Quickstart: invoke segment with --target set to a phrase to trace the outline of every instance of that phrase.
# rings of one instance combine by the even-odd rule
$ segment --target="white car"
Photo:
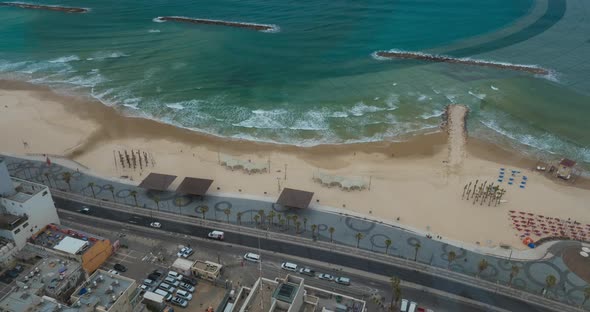
[[[112,269],[107,272],[114,275],[119,275],[119,272],[113,269]]]
[[[346,286],[350,285],[350,279],[346,277],[339,277],[335,279],[335,282],[342,285],[348,285]]]
[[[149,224],[151,225],[150,226],[154,228],[161,228],[162,224],[161,226],[161,223],[157,222],[153,222]]]
[[[318,278],[323,280],[332,281],[334,280],[334,277],[332,275],[325,273],[323,273],[318,275]]]
[[[246,253],[243,258],[248,261],[255,262],[260,262],[260,255],[252,253]]]
[[[288,262],[284,262],[281,264],[281,268],[283,268],[285,270],[294,272],[297,271],[298,266],[296,264]]]

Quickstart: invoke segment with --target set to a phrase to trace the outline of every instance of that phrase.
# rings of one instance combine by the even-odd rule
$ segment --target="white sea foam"
[[[119,51],[100,51],[92,54],[92,56],[88,58],[85,59],[90,61],[94,60],[99,60],[99,61],[107,59],[125,57],[129,56],[129,55]]]
[[[293,125],[287,128],[294,130],[325,130],[329,129],[325,119],[325,114],[320,111],[309,111],[304,114],[302,118],[297,120]]]
[[[422,94],[418,97],[418,101],[422,101],[421,102],[426,100],[430,98],[426,95]]]
[[[361,101],[353,106],[350,110],[350,113],[354,116],[358,116],[356,117],[362,116],[368,113],[378,112],[383,110],[383,108],[367,105],[363,102]]]
[[[185,107],[180,103],[176,103],[172,104],[166,104],[167,107],[172,109],[179,110],[183,110]]]
[[[66,56],[60,57],[56,59],[50,60],[47,62],[54,63],[67,63],[73,61],[78,61],[81,59],[76,55],[69,55],[71,56]]]
[[[433,118],[437,118],[443,115],[444,114],[444,110],[439,109],[428,113],[424,113],[419,116],[419,118],[426,120]]]
[[[123,106],[136,110],[139,110],[139,107],[138,109],[137,104],[123,104]]]
[[[282,109],[266,110],[259,109],[251,112],[252,114],[250,117],[238,123],[232,124],[235,126],[248,128],[271,129],[281,129],[285,127],[282,121],[286,118],[284,117],[288,112]]]
[[[491,84],[490,88],[495,91],[498,91],[500,89],[496,87],[492,85]]]
[[[150,29],[149,28],[148,33],[159,33],[162,32],[158,29]]]
[[[162,17],[155,17],[157,18],[153,18],[152,21],[158,23],[163,23],[167,21],[165,20],[163,20]]]
[[[486,96],[486,94],[479,93],[475,93],[471,91],[468,91],[468,94],[472,95],[474,97],[479,99],[480,100],[484,100]]]
[[[399,96],[396,94],[391,94],[385,99],[385,103],[387,107],[387,110],[394,110],[398,108],[397,104],[399,104]]]
[[[0,60],[0,72],[10,72],[25,66],[31,62],[25,61],[24,61],[12,63],[4,60]]]

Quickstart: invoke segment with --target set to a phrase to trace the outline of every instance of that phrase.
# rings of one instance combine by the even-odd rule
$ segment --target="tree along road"
[[[277,241],[260,237],[245,235],[241,233],[225,232],[225,238],[226,242],[254,248],[260,248],[266,250],[339,265],[386,276],[397,276],[401,279],[460,296],[494,306],[511,311],[552,311],[552,310],[497,293],[492,290],[486,290],[418,271],[395,266],[381,262],[338,253],[333,251],[295,244],[285,241]],[[149,226],[150,222],[156,221],[160,222],[165,230],[204,238],[213,229],[200,226],[197,224],[190,224],[162,219],[155,220],[141,215],[136,215],[131,212],[124,212],[112,210],[105,208],[54,197],[56,207],[71,211],[79,211],[83,206],[90,207],[93,216],[121,222],[127,222],[138,225]],[[195,223],[200,219],[195,218]]]

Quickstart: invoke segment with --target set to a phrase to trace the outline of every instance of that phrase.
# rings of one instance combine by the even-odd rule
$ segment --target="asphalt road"
[[[375,261],[360,258],[350,255],[344,255],[326,250],[318,249],[311,246],[302,246],[285,242],[274,241],[263,238],[225,231],[225,242],[252,248],[265,250],[334,264],[386,276],[397,276],[401,279],[481,302],[511,311],[552,311],[545,308],[531,304],[486,290],[409,269],[402,268]],[[91,205],[84,205],[91,208],[93,216],[115,221],[130,223],[138,225],[149,226],[149,222],[156,221],[161,222],[163,230],[200,237],[205,237],[212,229],[199,226],[195,217],[195,224],[191,225],[167,220],[157,220],[146,217],[118,211],[114,211]],[[75,212],[81,210],[82,204],[75,202],[54,197],[56,207]],[[466,310],[456,302],[456,307],[451,311],[473,311],[473,308]]]

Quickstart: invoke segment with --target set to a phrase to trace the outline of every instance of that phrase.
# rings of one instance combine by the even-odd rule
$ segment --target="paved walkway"
[[[198,216],[248,227],[262,227],[272,231],[305,237],[312,237],[312,225],[316,226],[316,239],[329,242],[331,236],[336,243],[352,246],[358,246],[368,252],[387,253],[400,258],[407,259],[473,276],[479,274],[478,265],[483,258],[489,265],[478,276],[482,279],[508,285],[512,266],[519,267],[519,273],[513,278],[512,285],[516,288],[539,294],[547,287],[545,281],[550,273],[558,279],[556,285],[548,290],[548,297],[573,305],[578,305],[584,300],[584,289],[588,284],[567,268],[560,255],[568,248],[579,248],[581,244],[577,242],[560,242],[538,250],[550,256],[538,260],[522,261],[508,260],[509,254],[504,257],[481,254],[465,248],[455,246],[442,241],[427,238],[422,234],[414,232],[379,221],[372,221],[358,216],[315,209],[300,210],[287,208],[270,202],[255,199],[220,196],[206,196],[202,198],[181,195],[170,192],[157,192],[144,190],[132,185],[93,176],[80,171],[73,170],[55,163],[49,166],[43,161],[4,156],[10,172],[17,177],[42,183],[67,192],[69,187],[63,178],[63,172],[70,172],[72,177],[70,182],[71,192],[107,201],[134,206],[137,199],[137,206],[143,209],[158,210],[184,215]],[[298,232],[293,220],[285,221],[287,216],[295,216],[300,225]],[[455,260],[449,263],[448,257],[452,250],[456,255]],[[388,249],[386,244],[389,239],[392,243]],[[361,233],[361,239],[357,240],[357,233]],[[200,207],[207,207],[205,213]],[[330,235],[329,228],[335,229]],[[132,195],[135,190],[136,198]]]

